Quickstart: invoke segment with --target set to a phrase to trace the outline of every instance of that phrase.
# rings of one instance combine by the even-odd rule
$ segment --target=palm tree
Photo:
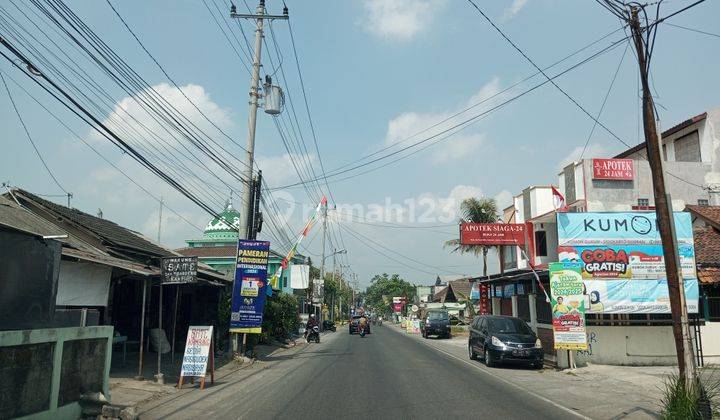
[[[498,221],[498,212],[495,200],[491,198],[467,198],[462,201],[459,209],[461,214],[460,223],[470,222],[473,223],[494,223]],[[462,245],[459,239],[453,239],[445,242],[445,247],[452,248],[451,252],[456,252],[462,254],[471,253],[477,256],[482,255],[483,259],[483,276],[487,276],[487,255],[489,250],[496,246],[484,245]]]

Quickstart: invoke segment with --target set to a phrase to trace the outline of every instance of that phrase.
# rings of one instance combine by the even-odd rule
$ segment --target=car
[[[448,312],[445,310],[430,310],[422,317],[420,324],[421,333],[424,338],[429,338],[430,335],[435,335],[442,338],[450,338],[451,334],[450,327],[450,318]]]
[[[542,368],[544,361],[544,352],[541,341],[525,321],[517,317],[490,315],[481,315],[474,318],[469,330],[468,349],[470,359],[474,360],[481,358],[489,368],[505,362],[510,363],[524,364],[534,368]]]
[[[350,322],[348,325],[349,327],[349,334],[353,334],[358,333],[358,329],[359,319],[362,317],[358,315],[353,315]],[[367,321],[365,325],[365,332],[366,334],[370,334],[370,323],[369,318],[366,317]]]

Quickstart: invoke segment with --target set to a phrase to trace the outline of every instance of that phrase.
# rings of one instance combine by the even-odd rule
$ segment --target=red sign
[[[490,314],[489,286],[486,284],[480,284],[480,305],[479,311],[481,315],[485,315]]]
[[[460,227],[460,240],[462,245],[524,245],[525,241],[525,224],[495,223],[462,223]]]
[[[404,303],[398,302],[397,303],[393,303],[393,308],[396,313],[402,312],[403,304]]]
[[[633,180],[635,174],[634,167],[634,163],[632,159],[593,159],[593,179],[612,180]]]

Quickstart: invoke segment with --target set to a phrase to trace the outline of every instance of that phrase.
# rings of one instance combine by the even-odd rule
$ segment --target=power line
[[[706,35],[718,38],[720,38],[720,34],[713,33],[688,27],[680,25],[668,23],[669,22],[665,22],[665,25],[686,30],[689,31]]]
[[[63,187],[47,164],[32,138],[26,125],[19,111],[9,88],[5,80],[4,76],[0,73],[0,79],[1,79],[13,108],[25,132],[26,136],[46,170],[60,190],[62,190],[68,197],[72,195]]]
[[[611,82],[605,95],[600,108],[596,117],[596,121],[600,119],[601,116],[611,92],[614,85],[619,72],[622,65],[629,46],[631,41],[628,41],[621,57],[618,65],[613,75]],[[587,147],[597,126],[597,122],[594,122],[587,139],[584,145],[580,156],[580,160],[582,160]]]

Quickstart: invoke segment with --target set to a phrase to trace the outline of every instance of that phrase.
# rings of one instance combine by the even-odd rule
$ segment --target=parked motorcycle
[[[325,330],[329,330],[333,332],[337,331],[336,330],[336,327],[333,321],[328,320],[324,320],[326,321],[323,321],[323,329]]]
[[[320,334],[319,336],[320,331],[319,326],[315,325],[308,331],[307,336],[306,338],[308,343],[309,343],[314,340],[316,343],[320,343]]]

